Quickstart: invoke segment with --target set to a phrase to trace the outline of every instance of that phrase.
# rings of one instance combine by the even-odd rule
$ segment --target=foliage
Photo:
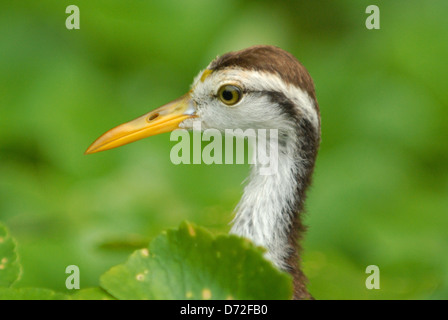
[[[11,270],[20,270],[13,240],[7,233],[4,227],[0,224],[0,251],[4,267],[0,271],[0,300],[106,300],[121,299],[125,300],[184,299],[206,300],[211,299],[290,299],[292,295],[292,281],[289,275],[278,270],[263,257],[263,250],[254,246],[247,240],[236,236],[222,235],[215,238],[206,230],[184,222],[178,230],[171,230],[153,240],[148,248],[135,251],[126,263],[114,267],[101,276],[101,287],[76,290],[74,294],[68,295],[41,288],[11,288],[10,284],[17,280],[19,273]],[[9,258],[14,258],[13,264],[8,264]]]
[[[21,267],[18,260],[18,256],[16,250],[16,245],[14,239],[12,239],[5,227],[0,224],[0,287],[10,287],[15,281],[19,279],[21,272]]]

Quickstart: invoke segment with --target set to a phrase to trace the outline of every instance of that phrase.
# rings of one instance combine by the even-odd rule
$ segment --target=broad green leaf
[[[100,288],[88,288],[86,289],[76,290],[75,294],[70,295],[70,299],[75,300],[114,300],[116,299],[107,293],[107,292]]]
[[[53,290],[38,288],[0,288],[0,300],[63,300],[68,299],[66,295],[52,291]]]
[[[263,250],[255,246],[248,240],[232,235],[223,235],[215,237],[205,230],[187,223],[183,223],[178,230],[172,230],[159,236],[152,241],[148,249],[137,250],[130,257],[126,263],[113,267],[100,278],[101,287],[118,299],[290,299],[292,294],[292,281],[289,275],[276,269],[272,264],[263,257]]]
[[[16,250],[16,245],[14,240],[9,234],[6,228],[0,223],[0,287],[7,287],[11,286],[14,282],[18,280],[21,274],[21,267],[18,261],[18,256]]]

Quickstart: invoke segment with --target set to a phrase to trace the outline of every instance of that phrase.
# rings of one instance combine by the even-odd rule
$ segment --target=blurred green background
[[[82,154],[92,141],[111,127],[134,118],[186,92],[193,77],[217,55],[256,44],[273,44],[291,52],[306,66],[314,79],[321,110],[323,136],[312,187],[307,202],[306,223],[309,227],[304,244],[304,264],[312,294],[318,299],[448,299],[448,117],[447,70],[448,44],[447,1],[214,1],[206,0],[184,1],[0,1],[0,220],[9,227],[18,244],[24,271],[18,287],[46,287],[65,292],[66,266],[72,264],[80,266],[82,288],[98,285],[98,277],[113,265],[123,262],[134,248],[143,246],[160,232],[188,220],[218,233],[227,232],[249,168],[245,165],[172,165],[168,156],[175,142],[169,142],[169,134],[153,137],[115,150],[88,156]],[[371,4],[379,5],[381,12],[381,30],[367,30],[365,8]],[[373,263],[381,269],[381,290],[367,290],[365,268]],[[65,8],[71,4],[78,5],[81,13],[80,30],[67,30]]]

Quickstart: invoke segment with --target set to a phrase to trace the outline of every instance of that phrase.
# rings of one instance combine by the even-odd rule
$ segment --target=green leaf
[[[76,290],[75,294],[70,295],[70,299],[75,300],[114,300],[116,299],[107,293],[107,292],[100,288],[88,288],[86,289]]]
[[[0,287],[9,287],[16,281],[20,278],[21,272],[21,268],[16,250],[16,244],[13,238],[9,234],[6,228],[0,223]]]
[[[68,298],[64,294],[58,293],[48,289],[34,288],[0,288],[0,300],[64,300]]]
[[[130,257],[126,263],[113,267],[100,278],[101,287],[118,299],[290,299],[292,295],[292,281],[289,275],[280,271],[264,258],[262,249],[254,246],[250,241],[233,235],[223,235],[215,237],[205,230],[187,223],[183,223],[178,230],[172,230],[159,236],[152,241],[148,249],[137,250]]]

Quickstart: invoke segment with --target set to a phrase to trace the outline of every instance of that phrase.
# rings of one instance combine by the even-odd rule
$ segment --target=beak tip
[[[92,154],[96,152],[92,147],[93,146],[89,146],[85,152],[84,151],[84,155],[87,155]]]

